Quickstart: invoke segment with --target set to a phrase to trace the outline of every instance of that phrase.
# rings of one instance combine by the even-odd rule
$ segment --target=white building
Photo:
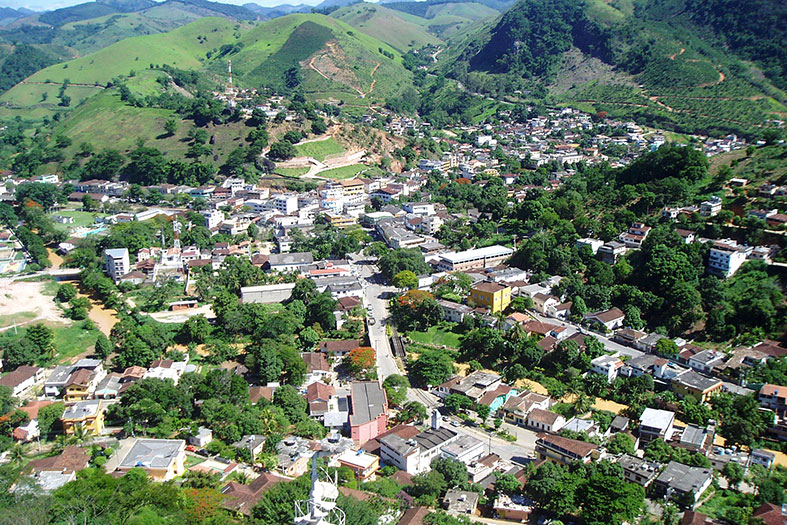
[[[218,226],[224,219],[224,215],[222,211],[215,209],[210,210],[204,210],[200,212],[203,217],[205,221],[204,226],[209,229],[212,229]]]
[[[605,376],[607,378],[607,382],[610,383],[616,379],[619,371],[623,364],[623,363],[618,357],[607,355],[603,355],[596,358],[591,361],[591,372]]]
[[[675,413],[671,411],[662,410],[650,408],[646,408],[640,418],[640,440],[646,443],[656,439],[661,439],[668,441],[672,436],[675,419]]]
[[[272,199],[273,208],[286,215],[294,213],[298,210],[298,199],[297,195],[278,195]]]
[[[498,265],[513,254],[513,250],[504,246],[496,245],[449,254],[443,254],[439,256],[438,271],[465,271],[471,269],[481,269],[492,266]]]
[[[717,215],[721,211],[722,207],[722,198],[715,196],[706,201],[703,201],[700,205],[700,215],[704,217],[711,217]]]
[[[116,249],[105,249],[105,273],[116,282],[124,275],[130,271],[129,252],[127,248],[120,248]]]
[[[752,251],[751,247],[744,247],[731,240],[723,240],[715,242],[710,251],[709,256],[708,265],[710,271],[726,278],[732,276],[746,260],[748,256]]]

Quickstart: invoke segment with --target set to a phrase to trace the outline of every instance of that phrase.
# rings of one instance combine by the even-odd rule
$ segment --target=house
[[[499,411],[506,422],[525,427],[528,416],[532,410],[537,409],[547,411],[551,403],[550,397],[532,392],[526,392],[509,398],[502,406]]]
[[[749,256],[752,252],[752,248],[741,246],[734,241],[730,240],[715,241],[709,252],[708,265],[708,269],[710,272],[725,278],[732,276],[746,261]]]
[[[584,419],[577,417],[572,417],[560,430],[582,433],[592,437],[598,433],[598,427],[596,422],[588,419]]]
[[[537,437],[535,451],[537,459],[552,460],[566,465],[576,461],[580,461],[584,463],[590,463],[599,453],[598,446],[594,444],[567,438],[557,435],[542,433],[538,433]]]
[[[606,377],[608,383],[610,383],[616,379],[619,371],[623,364],[622,360],[616,356],[606,355],[602,355],[591,360],[591,367],[590,371],[593,373],[599,374]]]
[[[481,269],[497,265],[503,262],[513,254],[513,250],[504,246],[497,245],[448,254],[443,254],[439,255],[438,270],[447,272],[460,271],[464,272],[473,269]]]
[[[357,443],[362,444],[370,439],[374,438],[386,430],[388,405],[385,392],[377,381],[356,381],[351,383],[351,408],[349,419],[352,439]]]
[[[718,215],[722,208],[722,200],[719,196],[714,196],[707,200],[708,201],[703,201],[700,205],[700,215],[704,217],[712,217]]]
[[[487,307],[493,315],[494,314],[503,311],[510,305],[511,299],[511,287],[493,282],[481,282],[471,287],[468,297],[468,301],[472,301],[477,306]]]
[[[16,427],[13,431],[12,437],[18,441],[27,442],[40,437],[40,432],[37,419],[40,409],[54,403],[51,401],[32,401],[17,409],[24,412],[28,417],[28,422],[24,425]]]
[[[380,454],[383,461],[413,475],[427,471],[431,468],[431,461],[440,455],[444,447],[454,442],[458,436],[457,432],[450,429],[441,427],[439,413],[435,410],[432,415],[432,424],[430,428],[417,434],[410,438],[405,438],[395,432],[380,438]]]
[[[566,420],[559,414],[549,411],[536,408],[536,409],[531,410],[526,419],[526,426],[537,431],[556,433],[566,424]]]
[[[93,375],[93,371],[83,368],[72,373],[65,385],[65,389],[64,402],[70,402],[81,401],[90,397],[95,386],[95,382],[90,380]]]
[[[211,429],[201,426],[197,429],[197,433],[193,435],[188,438],[189,444],[200,448],[204,447],[211,442],[213,438]]]
[[[536,505],[533,501],[523,495],[515,494],[498,493],[495,499],[492,507],[495,514],[501,519],[516,522],[527,523]]]
[[[671,438],[674,429],[675,413],[671,411],[650,408],[646,408],[641,415],[639,433],[640,440],[644,443],[648,443],[656,439],[662,439],[666,441]]]
[[[706,402],[714,395],[722,390],[723,382],[717,379],[708,377],[698,373],[693,370],[690,370],[675,377],[671,382],[672,389],[678,397],[682,398],[688,396],[694,397],[699,402]]]
[[[104,418],[102,400],[89,400],[87,401],[80,401],[67,407],[61,418],[65,434],[70,435],[74,434],[78,428],[82,428],[88,434],[99,435],[103,430]]]
[[[443,313],[443,319],[448,322],[461,323],[467,315],[471,314],[473,310],[470,306],[442,299],[438,299],[437,302],[441,308]]]
[[[617,342],[631,347],[635,346],[636,342],[647,335],[646,332],[636,330],[629,328],[623,328],[617,331],[616,330],[613,340]]]
[[[331,402],[336,394],[335,388],[318,381],[308,384],[306,392],[306,398],[308,405],[310,417],[321,419],[329,410],[329,406]]]
[[[633,223],[630,227],[627,232],[622,233],[619,237],[619,240],[624,243],[627,248],[636,249],[641,248],[642,244],[647,237],[651,229],[651,228],[641,223]]]
[[[247,485],[234,481],[230,482],[220,490],[224,497],[221,506],[225,509],[242,514],[246,516],[251,516],[251,510],[262,497],[265,492],[278,483],[290,481],[289,479],[270,472],[264,472]]]
[[[27,468],[37,485],[46,493],[51,492],[71,481],[76,480],[76,473],[88,467],[91,455],[89,451],[80,447],[69,445],[58,455],[32,460],[27,464]]]
[[[706,427],[700,427],[689,423],[680,433],[678,446],[693,452],[699,452],[706,455],[711,448],[713,444],[715,436],[715,425],[710,424]],[[676,438],[673,435],[673,440]]]
[[[755,510],[752,517],[764,525],[784,525],[787,521],[787,511],[784,506],[785,505],[780,506],[767,502],[766,502]]]
[[[636,483],[644,487],[648,487],[658,475],[662,465],[656,462],[650,461],[628,454],[623,454],[618,461],[623,470],[624,478],[631,483]]]
[[[249,453],[249,457],[253,460],[259,456],[263,451],[266,441],[266,437],[263,435],[245,435],[238,441],[231,444],[235,448]]]
[[[379,457],[368,453],[362,450],[347,449],[335,459],[340,466],[349,468],[353,471],[355,478],[360,484],[368,481],[374,481],[376,478],[376,473],[379,469]]]
[[[449,443],[445,444],[441,447],[441,453],[442,457],[456,460],[466,465],[471,464],[483,455],[486,446],[482,441],[472,436],[471,435],[458,435],[456,439]]]
[[[300,272],[304,268],[314,263],[312,252],[292,252],[294,253],[276,254],[271,254],[267,264],[267,269],[284,273],[289,272],[296,271]]]
[[[424,519],[432,512],[428,507],[420,506],[412,507],[406,510],[396,525],[424,525]]]
[[[652,373],[656,365],[656,363],[660,358],[654,355],[646,354],[631,359],[623,364],[618,374],[625,377],[639,377],[643,375]]]
[[[620,257],[626,253],[627,249],[626,245],[624,243],[617,241],[609,241],[599,248],[597,254],[598,258],[603,262],[609,264],[615,264]]]
[[[750,460],[752,464],[760,465],[769,470],[773,467],[775,460],[775,454],[767,450],[761,449],[752,449],[750,456]]]
[[[171,379],[176,384],[178,383],[188,364],[188,355],[186,354],[186,360],[177,362],[170,359],[163,359],[155,360],[148,369],[143,378]]]
[[[556,306],[561,303],[560,302],[559,298],[555,297],[555,296],[542,293],[537,293],[532,296],[534,307],[538,312],[546,315],[549,309]]]
[[[45,379],[46,369],[33,366],[23,365],[0,378],[0,386],[4,386],[10,389],[13,397],[21,397],[28,393],[34,386],[41,383]]]
[[[121,277],[130,272],[129,252],[127,248],[119,248],[115,249],[106,249],[104,253],[104,261],[105,273],[117,283]]]
[[[694,370],[701,373],[710,374],[716,366],[724,362],[726,355],[715,350],[707,349],[692,355],[688,360],[688,365]]]
[[[107,463],[107,470],[124,473],[134,468],[141,468],[145,470],[150,478],[156,481],[168,481],[183,474],[185,470],[184,464],[185,458],[185,441],[177,439],[166,439],[132,438],[123,441],[119,450]]]
[[[760,390],[758,397],[760,403],[762,407],[772,410],[779,415],[780,418],[784,418],[787,413],[787,386],[784,386],[772,384],[764,384]]]
[[[708,468],[687,466],[671,460],[654,482],[654,493],[663,497],[687,503],[686,507],[693,508],[710,485],[713,479],[713,468]]]
[[[476,371],[461,379],[456,384],[451,387],[449,392],[452,394],[464,394],[477,403],[487,392],[496,389],[502,380],[501,376],[497,374],[480,371]]]
[[[454,489],[449,489],[443,498],[442,503],[443,506],[449,514],[464,515],[475,515],[480,495],[479,493]]]
[[[351,351],[359,347],[360,345],[358,340],[326,340],[328,341],[323,341],[318,344],[318,351],[338,357],[344,357]]]
[[[605,311],[586,314],[584,318],[589,321],[603,326],[606,330],[610,331],[622,327],[625,316],[623,311],[616,307]]]

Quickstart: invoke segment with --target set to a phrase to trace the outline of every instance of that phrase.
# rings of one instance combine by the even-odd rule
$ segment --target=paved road
[[[590,332],[583,328],[586,334],[594,336],[601,341],[608,350],[632,357],[637,357],[645,354],[643,352],[616,342],[605,336],[594,332]],[[530,312],[538,321],[561,326],[566,327],[568,338],[581,330],[577,325],[541,315],[536,312],[532,311]]]
[[[376,353],[379,380],[382,381],[390,375],[403,373],[393,356],[390,341],[386,334],[386,324],[390,317],[387,300],[382,298],[383,293],[395,291],[394,287],[384,285],[376,266],[365,264],[359,264],[359,257],[350,257],[353,272],[360,278],[364,287],[364,293],[363,302],[365,307],[372,307],[368,312],[369,318],[375,319],[374,324],[368,324],[370,342]]]

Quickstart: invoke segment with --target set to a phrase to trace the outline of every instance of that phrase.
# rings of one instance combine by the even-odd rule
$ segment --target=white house
[[[591,372],[602,375],[607,378],[607,382],[610,383],[616,379],[620,369],[623,365],[623,362],[617,357],[609,355],[601,355],[591,361]]]
[[[710,250],[708,263],[709,271],[725,278],[729,277],[735,273],[746,260],[752,251],[752,247],[744,247],[731,240],[722,240],[714,243]]]
[[[129,252],[127,248],[119,248],[115,249],[105,249],[105,273],[116,282],[124,275],[130,271]]]

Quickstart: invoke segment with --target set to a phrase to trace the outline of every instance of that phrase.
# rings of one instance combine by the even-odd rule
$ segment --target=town
[[[785,223],[784,186],[724,174],[705,192],[680,187],[706,180],[708,157],[775,147],[730,136],[671,145],[662,132],[565,108],[522,118],[502,112],[492,124],[462,127],[439,137],[417,119],[365,115],[359,123],[411,141],[428,140],[438,149],[403,161],[403,170],[330,178],[327,161],[295,157],[278,166],[309,165],[308,173],[294,178],[271,174],[254,183],[233,175],[203,185],[132,184],[116,177],[67,181],[54,174],[28,179],[6,172],[0,195],[3,208],[2,305],[3,462],[23,469],[8,489],[15,494],[59,494],[82,475],[96,483],[141,469],[149,481],[214,491],[215,509],[229,519],[272,523],[272,504],[287,484],[306,479],[310,488],[292,509],[294,523],[316,523],[321,509],[333,509],[328,523],[343,523],[337,497],[368,503],[378,523],[458,523],[553,522],[573,516],[592,523],[748,523],[782,523],[787,433],[786,347],[778,339],[784,323],[783,295],[775,277],[782,272]],[[258,101],[258,94],[229,89],[215,97],[232,107]],[[271,117],[286,113],[286,102],[276,96],[267,105],[244,109],[244,119],[258,109]],[[696,168],[704,172],[693,180],[683,174]],[[30,302],[12,299],[34,289]],[[637,173],[661,170],[651,181]],[[368,167],[377,161],[360,151]]]

